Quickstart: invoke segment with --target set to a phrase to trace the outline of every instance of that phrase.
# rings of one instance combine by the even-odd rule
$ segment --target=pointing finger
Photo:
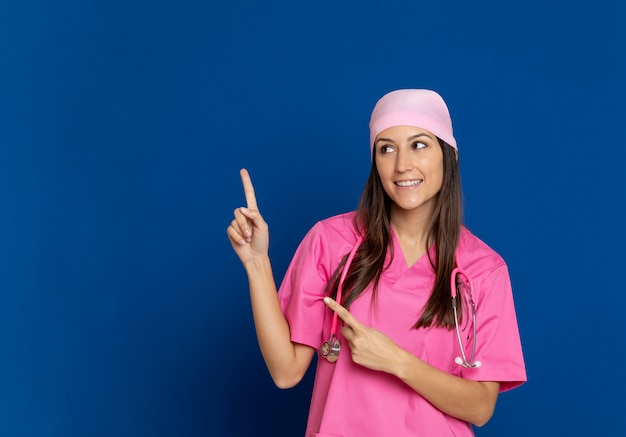
[[[246,169],[241,169],[240,174],[244,190],[244,192],[248,209],[258,209],[254,190],[250,176]]]
[[[324,297],[324,303],[336,313],[346,325],[353,329],[357,329],[361,327],[361,323],[345,308],[334,300],[329,297]]]

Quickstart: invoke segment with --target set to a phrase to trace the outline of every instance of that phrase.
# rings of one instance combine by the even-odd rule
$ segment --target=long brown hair
[[[454,149],[442,140],[438,139],[443,152],[443,181],[434,206],[427,241],[434,245],[435,251],[434,257],[427,251],[430,263],[436,276],[431,294],[421,316],[414,326],[416,328],[435,326],[454,329],[454,318],[451,307],[450,279],[452,271],[456,267],[455,257],[462,221],[462,198],[458,160]],[[364,238],[347,273],[343,287],[342,305],[347,308],[366,289],[369,284],[373,283],[373,300],[377,295],[379,280],[385,268],[386,253],[388,248],[393,252],[393,247],[390,243],[391,239],[390,216],[391,200],[382,186],[373,155],[371,170],[362,194],[355,218],[355,225]],[[335,299],[340,274],[347,259],[346,254],[332,276],[327,287],[327,293]]]

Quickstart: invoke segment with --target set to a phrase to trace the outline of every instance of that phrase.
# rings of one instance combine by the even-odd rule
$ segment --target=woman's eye
[[[427,147],[427,145],[425,143],[421,142],[416,142],[413,144],[413,148],[417,149],[421,149]]]
[[[380,152],[382,154],[389,153],[393,151],[392,147],[388,145],[383,145],[382,147],[381,145]]]

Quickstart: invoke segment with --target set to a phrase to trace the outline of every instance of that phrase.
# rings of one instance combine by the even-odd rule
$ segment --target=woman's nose
[[[396,171],[399,172],[404,172],[410,169],[412,165],[412,163],[409,155],[406,151],[399,150],[396,157]]]

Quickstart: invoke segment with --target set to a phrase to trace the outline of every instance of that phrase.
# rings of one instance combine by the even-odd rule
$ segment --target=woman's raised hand
[[[250,176],[246,169],[242,169],[240,173],[246,201],[246,207],[241,207],[234,210],[234,218],[227,230],[227,234],[232,245],[241,262],[245,264],[250,261],[261,259],[267,256],[269,245],[269,232],[267,223],[264,221],[258,209],[254,190]]]

